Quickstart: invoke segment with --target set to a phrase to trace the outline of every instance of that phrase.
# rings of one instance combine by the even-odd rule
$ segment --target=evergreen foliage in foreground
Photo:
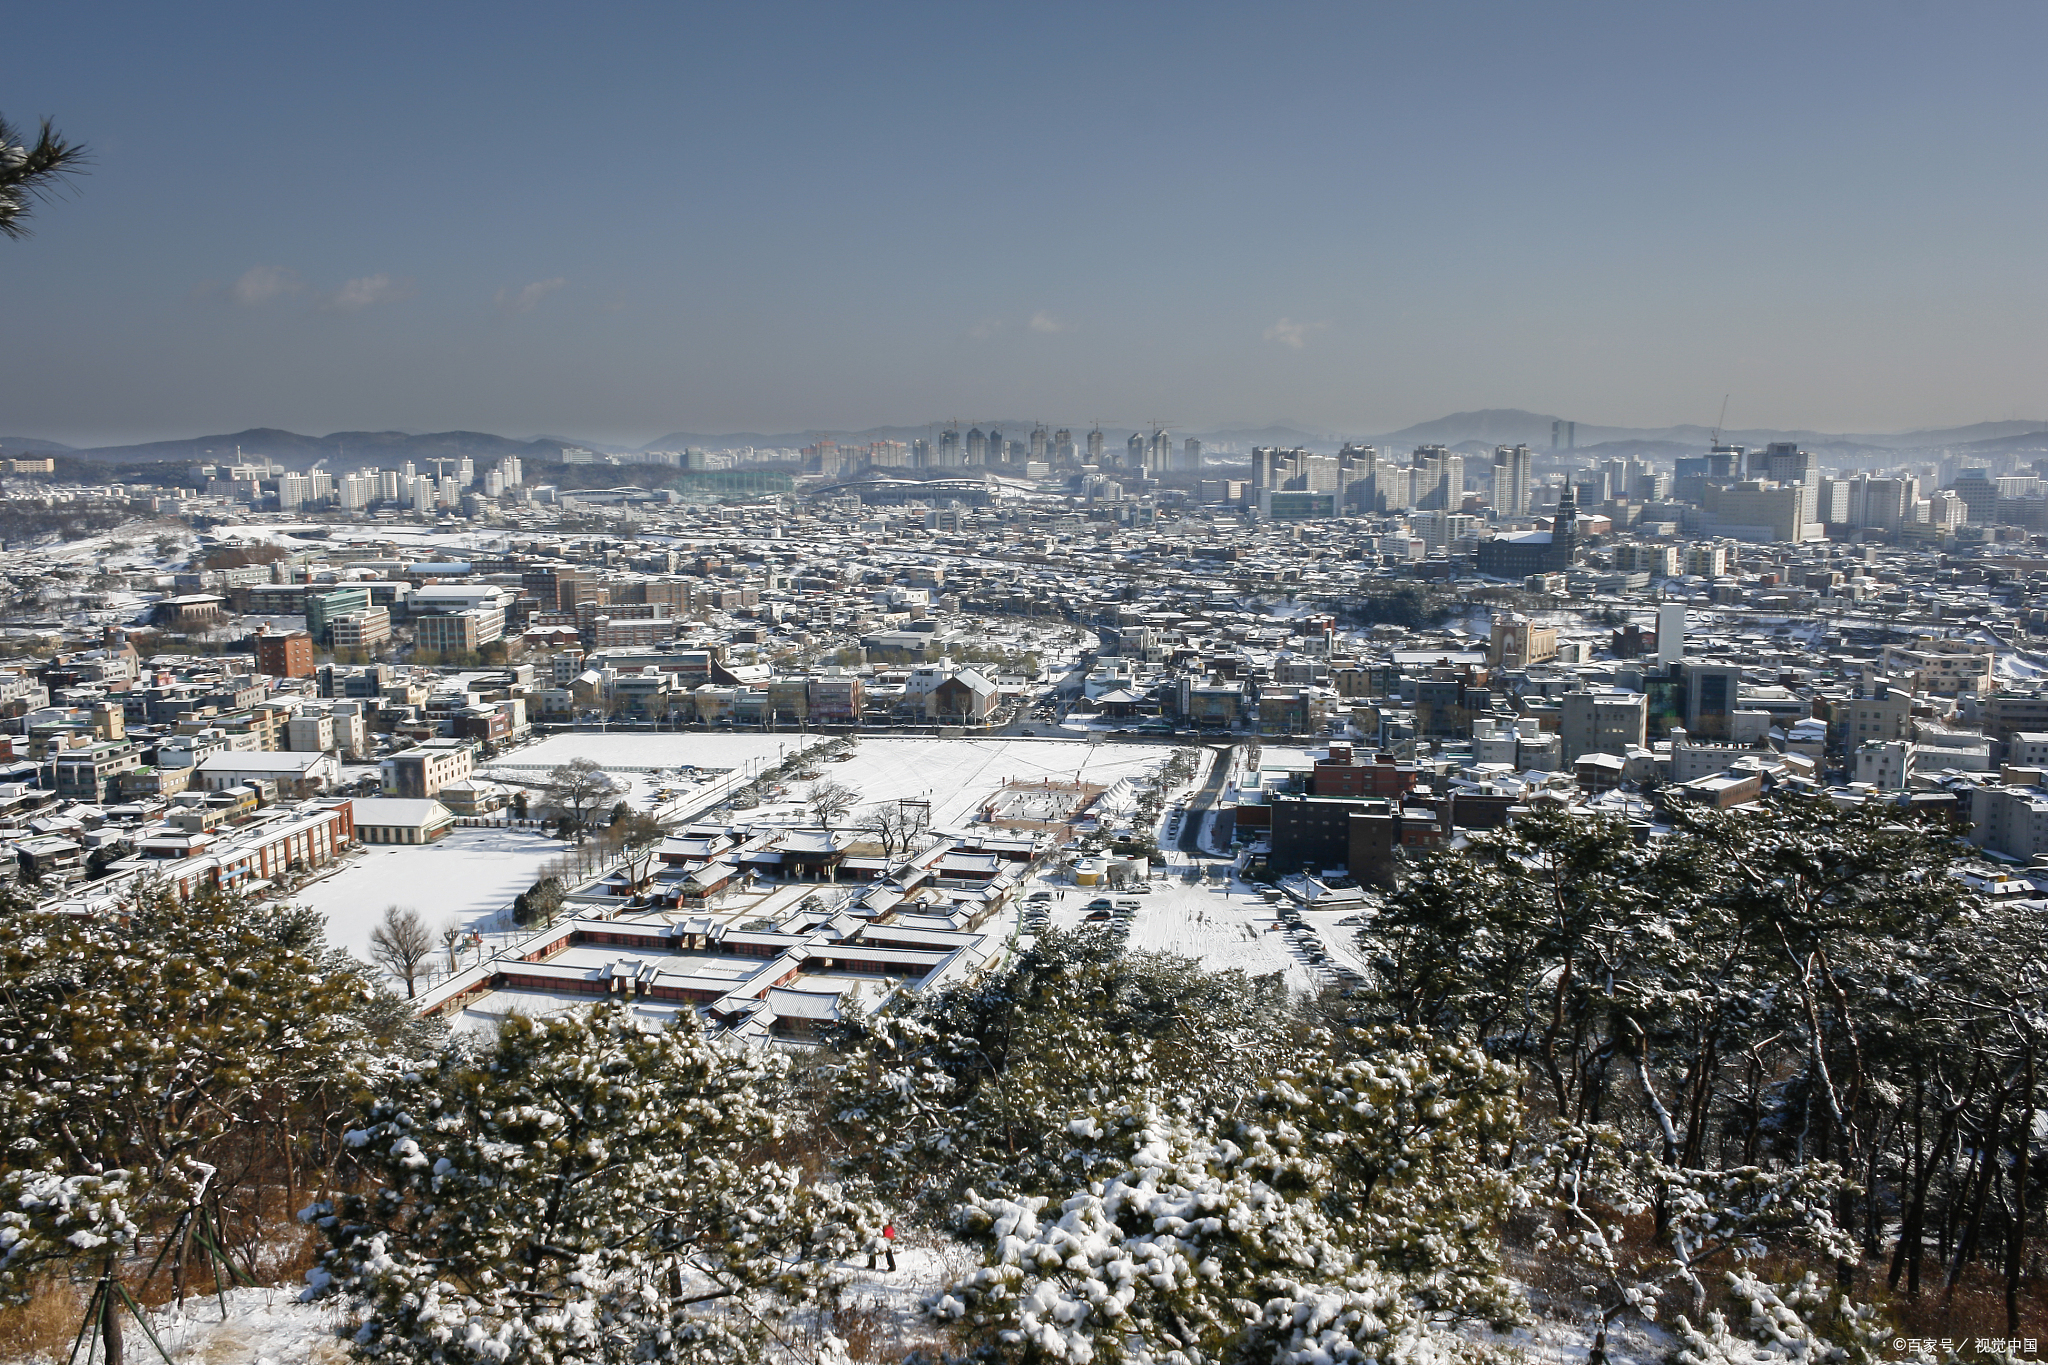
[[[187,908],[153,895],[106,923],[6,907],[0,1034],[0,1278],[11,1292],[50,1270],[137,1277],[144,1261],[181,1265],[195,1218],[284,1184],[328,1193],[312,1212],[327,1250],[318,1290],[350,1295],[364,1314],[359,1357],[424,1363],[828,1360],[847,1270],[889,1209],[947,1221],[983,1258],[931,1299],[928,1320],[952,1360],[1129,1365],[1414,1365],[1484,1354],[1458,1327],[1518,1313],[1508,1257],[1521,1254],[1594,1332],[1596,1365],[1619,1318],[1672,1318],[1679,1365],[1876,1361],[1884,1317],[1843,1292],[1860,1266],[1912,1296],[2000,1282],[2017,1320],[2043,1210],[2039,1041],[2048,933],[2031,910],[1984,901],[1948,874],[1956,848],[1939,829],[1795,799],[1748,812],[1683,814],[1668,836],[1537,813],[1421,862],[1357,934],[1374,976],[1360,992],[1314,999],[1167,954],[1127,953],[1101,932],[1045,935],[1001,971],[862,1022],[808,1067],[707,1037],[693,1018],[657,1031],[613,1004],[446,1045],[395,1024],[403,1008],[322,946],[306,917],[210,896]]]
[[[1513,1318],[1514,1294],[1498,1271],[1497,1230],[1516,1192],[1505,1167],[1517,1116],[1510,1072],[1470,1049],[1387,1034],[1335,1040],[1303,1069],[1281,1076],[1243,1119],[1126,1106],[1068,1121],[1062,1164],[1068,1173],[1052,1197],[968,1194],[959,1224],[986,1248],[989,1264],[950,1288],[934,1305],[938,1317],[960,1323],[984,1359],[1158,1362],[1424,1360],[1437,1352],[1435,1317]]]
[[[225,1225],[277,1216],[276,1199],[322,1183],[331,1152],[324,1121],[400,1047],[424,1035],[372,988],[353,959],[324,947],[318,917],[209,890],[184,903],[161,886],[142,886],[118,915],[102,919],[40,910],[8,892],[0,910],[0,1293],[21,1296],[39,1275],[68,1274],[141,1288],[131,1257],[148,1256],[182,1294],[192,1260],[210,1285]],[[100,1330],[112,1354],[122,1333],[118,1291],[108,1299]]]
[[[308,1212],[330,1243],[314,1291],[342,1289],[369,1308],[356,1347],[364,1359],[487,1365],[500,1362],[750,1361],[769,1357],[792,1313],[829,1302],[843,1273],[835,1263],[855,1250],[873,1218],[768,1157],[766,1146],[784,1127],[772,1093],[786,1057],[718,1043],[688,1013],[666,1031],[645,1028],[624,1007],[607,1005],[542,1021],[507,1019],[494,1044],[469,1055],[459,1048],[385,1089],[345,1141],[360,1154],[364,1187]]]

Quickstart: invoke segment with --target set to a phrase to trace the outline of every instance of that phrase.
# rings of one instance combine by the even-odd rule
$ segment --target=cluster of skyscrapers
[[[1465,456],[1443,445],[1426,445],[1415,448],[1404,463],[1370,445],[1348,444],[1333,455],[1296,448],[1257,447],[1253,449],[1251,491],[1265,510],[1277,504],[1290,510],[1299,499],[1286,496],[1300,494],[1312,499],[1328,498],[1327,515],[1415,512],[1462,513],[1468,493]],[[1494,508],[1501,517],[1528,516],[1532,491],[1532,455],[1526,446],[1499,446],[1493,456]]]
[[[475,493],[492,501],[523,484],[523,466],[518,456],[506,456],[479,477],[471,457],[432,461],[431,471],[407,462],[398,469],[364,468],[336,475],[319,468],[298,474],[272,462],[197,467],[194,472],[204,480],[206,491],[255,507],[294,513],[332,507],[357,512],[377,505],[427,511],[459,507],[465,494]]]
[[[803,451],[807,465],[822,472],[852,472],[860,466],[926,468],[1008,468],[1020,474],[1090,466],[1152,476],[1200,470],[1203,454],[1202,441],[1191,437],[1178,442],[1164,426],[1132,432],[1122,446],[1120,460],[1099,425],[1077,440],[1072,430],[1035,424],[1022,439],[1007,436],[998,426],[969,426],[964,432],[953,422],[932,435],[905,443],[889,441],[871,443],[865,449],[821,441]]]

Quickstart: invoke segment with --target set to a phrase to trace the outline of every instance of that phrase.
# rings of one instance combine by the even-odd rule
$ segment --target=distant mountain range
[[[10,437],[0,437],[0,456],[49,454],[53,455],[74,453],[75,448],[61,443],[34,438]]]
[[[623,454],[632,448],[555,435],[521,439],[480,432],[345,431],[314,437],[276,428],[257,428],[226,434],[87,449],[31,437],[0,437],[0,455],[65,454],[114,463],[197,462],[263,456],[300,468],[325,460],[339,467],[467,457],[480,460],[512,455],[539,462],[556,461],[567,445]],[[1219,448],[1270,445],[1333,449],[1347,440],[1369,441],[1393,450],[1434,443],[1481,452],[1499,444],[1525,444],[1548,451],[1556,416],[1517,409],[1487,409],[1453,414],[1384,434],[1316,432],[1290,423],[1175,431],[1176,439],[1193,436]],[[2048,450],[2048,419],[2029,419],[1895,433],[1836,434],[1810,430],[1730,429],[1721,432],[1722,441],[1755,447],[1774,441],[1794,441],[1817,452],[1846,456],[1941,449],[1990,455]],[[803,447],[824,438],[853,446],[881,440],[910,441],[933,435],[936,425],[788,432],[672,432],[644,445],[645,450]],[[1705,449],[1713,435],[1710,428],[1691,423],[1659,428],[1632,428],[1579,422],[1575,431],[1575,450],[1581,454],[1670,456]],[[1016,440],[1032,430],[1032,421],[977,423]],[[1103,427],[1111,447],[1121,447],[1133,426],[1122,422]],[[1078,442],[1087,428],[1070,425]]]
[[[391,431],[348,431],[313,437],[276,428],[255,428],[227,434],[83,450],[28,438],[0,437],[0,452],[73,454],[111,463],[210,462],[235,459],[238,451],[245,457],[268,457],[290,466],[305,466],[324,460],[338,464],[379,463],[460,458],[495,458],[513,454],[526,459],[557,461],[566,442],[558,439],[518,440],[487,433],[460,431],[420,434]]]

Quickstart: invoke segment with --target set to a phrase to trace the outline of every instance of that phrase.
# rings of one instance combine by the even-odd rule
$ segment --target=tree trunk
[[[1901,1163],[1901,1228],[1887,1278],[1887,1289],[1896,1292],[1912,1248],[1921,1237],[1928,1175],[1931,1167],[1924,1144],[1924,1116],[1925,1078],[1916,1081],[1913,1108],[1912,1144],[1909,1157]],[[1917,1295],[1917,1276],[1914,1291]]]
[[[1989,1117],[1978,1139],[1976,1161],[1976,1189],[1971,1198],[1965,1221],[1960,1229],[1944,1292],[1944,1306],[1951,1304],[1963,1269],[1975,1252],[1985,1207],[1998,1166],[1996,1152],[2008,1090],[2000,1089],[1994,1096]]]
[[[2018,1335],[2019,1329],[2018,1298],[2027,1222],[2029,1170],[2035,1110],[2035,1065],[2033,1051],[2029,1046],[2025,1055],[2022,1083],[2026,1091],[2024,1116],[2015,1133],[2015,1165],[2013,1178],[2015,1211],[2008,1242],[2004,1298],[2008,1336]]]
[[[114,1280],[115,1262],[110,1258],[106,1261],[104,1290],[101,1296],[100,1325],[106,1365],[124,1365],[124,1347],[123,1332],[119,1316],[121,1305]]]

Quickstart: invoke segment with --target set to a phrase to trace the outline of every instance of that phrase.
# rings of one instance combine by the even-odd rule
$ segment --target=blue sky
[[[46,114],[97,154],[75,197],[41,209],[31,241],[0,244],[0,433],[92,442],[238,429],[469,428],[638,442],[664,433],[986,419],[1166,421],[1187,429],[1288,420],[1326,431],[1378,432],[1466,407],[1521,406],[1605,424],[1711,421],[1728,392],[1731,423],[1874,431],[2048,413],[2048,186],[2038,69],[2048,18],[2041,5],[748,5],[76,5],[17,8],[0,49],[0,112],[18,124]]]

